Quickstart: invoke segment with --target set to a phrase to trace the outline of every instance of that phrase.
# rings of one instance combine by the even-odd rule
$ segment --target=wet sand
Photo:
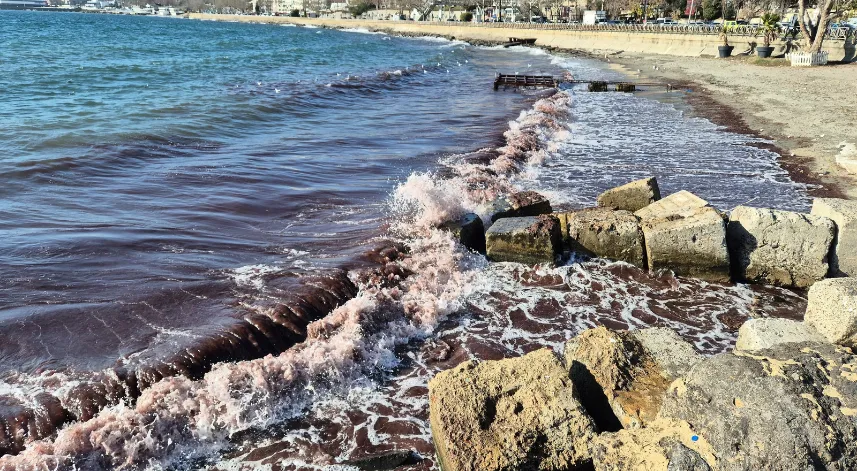
[[[813,196],[857,199],[857,175],[849,174],[835,162],[845,143],[857,144],[857,111],[854,98],[857,91],[857,64],[838,64],[815,68],[792,68],[781,60],[767,66],[754,64],[752,57],[736,57],[729,60],[621,53],[600,57],[633,78],[661,81],[692,90],[687,96],[693,112],[733,131],[759,136],[772,141],[769,148],[782,156],[782,164],[794,180],[818,186],[810,192]]]

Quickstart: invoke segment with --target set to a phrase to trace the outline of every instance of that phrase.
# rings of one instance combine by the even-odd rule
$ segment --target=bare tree
[[[818,7],[815,13],[815,18],[808,20],[808,14],[806,10],[806,0],[798,0],[799,12],[799,21],[800,29],[805,41],[805,47],[809,53],[817,53],[821,51],[824,37],[830,22],[831,18],[830,14],[837,0],[819,0]]]

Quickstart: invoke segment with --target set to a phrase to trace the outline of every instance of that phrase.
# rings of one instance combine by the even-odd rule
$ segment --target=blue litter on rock
[[[694,442],[698,441],[699,437],[697,435],[693,435],[691,438],[692,441]]]

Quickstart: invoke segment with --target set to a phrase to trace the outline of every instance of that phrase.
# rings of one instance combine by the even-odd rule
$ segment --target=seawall
[[[558,30],[528,28],[526,24],[511,24],[507,27],[494,27],[472,26],[460,23],[420,23],[409,21],[389,21],[299,18],[285,17],[192,13],[187,16],[192,19],[242,22],[308,25],[331,28],[363,28],[371,30],[381,30],[398,34],[453,37],[461,40],[500,43],[507,42],[510,37],[536,38],[538,46],[558,49],[609,52],[621,51],[679,56],[717,56],[717,48],[721,43],[716,35],[674,34],[635,32]],[[833,61],[855,61],[855,46],[842,41],[826,40],[825,47]],[[749,42],[759,42],[760,38],[734,36],[730,40],[737,53],[749,48]],[[782,53],[783,43],[774,43],[778,47],[774,54]]]

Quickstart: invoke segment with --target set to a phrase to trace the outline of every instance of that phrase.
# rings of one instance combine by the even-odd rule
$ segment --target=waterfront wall
[[[698,34],[670,34],[650,32],[551,30],[530,27],[526,24],[511,24],[507,27],[482,27],[452,22],[448,24],[405,21],[383,21],[340,19],[323,19],[238,15],[223,15],[190,13],[190,19],[230,21],[256,23],[287,23],[334,28],[362,28],[411,35],[426,35],[452,37],[465,41],[506,42],[509,37],[537,38],[537,45],[562,49],[582,50],[592,52],[613,52],[622,51],[680,56],[717,56],[717,48],[721,43],[717,36]],[[855,61],[855,45],[849,42],[838,40],[826,40],[825,47],[832,61]],[[760,42],[761,38],[737,37],[730,38],[730,44],[735,45],[735,54],[750,48],[749,42]],[[776,44],[775,54],[783,53],[784,44]]]

